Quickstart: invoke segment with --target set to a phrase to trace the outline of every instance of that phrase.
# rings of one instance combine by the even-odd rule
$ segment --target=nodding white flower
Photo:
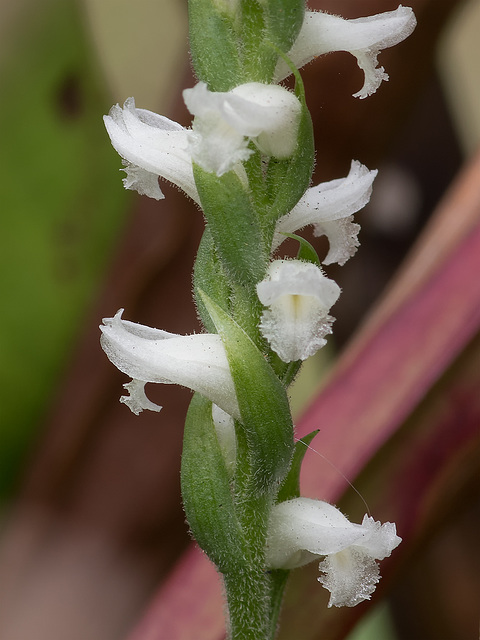
[[[333,51],[347,51],[356,57],[359,66],[364,72],[365,76],[363,88],[353,95],[360,98],[365,98],[375,92],[383,80],[389,80],[383,67],[378,67],[377,57],[381,50],[395,45],[407,38],[413,31],[416,25],[415,16],[411,8],[400,5],[396,10],[356,19],[347,19],[321,12],[306,12],[301,30],[288,56],[298,68],[309,62],[316,57]],[[274,77],[278,82],[292,73],[283,60],[279,60]]]
[[[355,253],[359,244],[357,236],[361,226],[353,222],[353,214],[365,206],[369,201],[372,191],[372,185],[378,170],[369,170],[358,161],[352,161],[349,174],[345,178],[337,179],[309,188],[294,208],[277,222],[272,250],[276,249],[285,238],[284,233],[293,233],[308,225],[314,225],[314,232],[315,236],[326,235],[329,241],[330,249],[323,263],[328,265],[335,262],[342,265]]]
[[[306,359],[326,344],[325,335],[331,333],[331,328],[334,318],[327,314],[339,297],[341,289],[334,281],[326,277],[320,268],[316,265],[298,260],[275,260],[269,267],[266,279],[257,284],[257,294],[261,303],[268,308],[263,311],[260,323],[260,330],[272,348],[284,362],[289,362]]]
[[[128,98],[122,108],[117,104],[112,107],[108,116],[104,116],[105,125],[113,146],[123,159],[127,175],[123,182],[125,187],[158,200],[164,198],[158,183],[158,177],[162,177],[180,188],[199,204],[199,198],[194,179],[191,158],[187,150],[187,129],[165,117],[143,109],[137,109],[133,98]]]
[[[247,147],[251,139],[263,154],[280,158],[286,158],[293,154],[297,145],[297,134],[301,111],[301,105],[295,95],[281,86],[263,84],[254,82],[240,85],[228,92],[210,92],[204,82],[199,82],[195,87],[184,90],[183,94],[185,102],[189,110],[195,117],[192,130],[189,134],[189,150],[194,161],[206,171],[215,173],[219,176],[233,169],[235,165],[248,159],[253,151]]]
[[[397,536],[395,524],[389,522],[382,524],[365,515],[362,524],[351,523],[337,508],[325,502],[306,498],[297,498],[275,505],[272,510],[269,526],[266,561],[269,568],[276,569],[280,568],[289,569],[301,566],[321,557],[326,557],[318,566],[323,575],[317,579],[331,592],[329,606],[353,606],[370,598],[380,578],[377,561],[389,556],[401,542],[401,538]]]
[[[122,309],[112,318],[106,318],[100,328],[102,332],[101,345],[111,362],[121,371],[131,377],[133,381],[125,386],[131,395],[120,398],[136,414],[145,409],[158,411],[162,408],[149,401],[144,392],[144,387],[147,382],[171,384],[178,384],[199,392],[235,418],[240,419],[240,414],[233,382],[223,344],[218,334],[198,334],[183,336],[170,333],[121,319]]]

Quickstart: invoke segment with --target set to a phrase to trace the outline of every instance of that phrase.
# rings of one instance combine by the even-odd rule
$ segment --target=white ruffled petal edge
[[[365,77],[364,84],[361,90],[354,94],[355,97],[365,98],[375,92],[383,80],[389,80],[383,67],[377,67],[377,57],[381,50],[395,45],[407,38],[413,31],[416,25],[416,18],[411,8],[400,5],[396,10],[356,19],[347,19],[321,12],[306,12],[303,24],[297,39],[288,55],[298,69],[320,55],[336,51],[347,51],[356,57],[360,68],[364,71]],[[275,76],[276,81],[280,81],[292,73],[284,61],[280,60],[277,65]]]
[[[298,498],[275,505],[272,511],[269,526],[269,534],[267,544],[267,565],[271,568],[282,568],[289,569],[301,566],[320,557],[325,557],[318,567],[324,574],[318,579],[331,593],[329,606],[354,606],[365,599],[369,599],[379,579],[379,569],[376,561],[384,559],[400,544],[401,538],[397,536],[395,524],[387,522],[383,524],[366,515],[361,524],[350,523],[346,517],[335,507],[325,502],[306,498]]]
[[[354,160],[351,164],[350,172],[345,178],[337,179],[309,188],[294,208],[277,222],[275,233],[272,246],[272,251],[278,248],[285,239],[284,233],[295,233],[308,225],[314,225],[314,235],[327,235],[330,243],[330,250],[323,262],[325,264],[336,262],[343,264],[355,253],[359,243],[357,237],[360,227],[352,220],[351,216],[362,208],[369,202],[372,191],[373,182],[377,174],[377,170],[370,170],[359,162]]]

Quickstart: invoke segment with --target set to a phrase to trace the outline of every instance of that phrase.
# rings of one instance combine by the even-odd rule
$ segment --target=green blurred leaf
[[[95,291],[122,219],[126,200],[118,172],[119,164],[105,134],[101,117],[108,107],[108,101],[94,66],[75,1],[55,0],[35,7],[31,16],[19,24],[15,47],[1,65],[0,80],[4,98],[0,103],[0,121],[2,145],[0,160],[3,229],[0,238],[0,293],[3,303],[0,318],[0,404],[1,408],[0,493],[8,491],[17,476],[19,467],[50,398],[80,328],[85,310]]]

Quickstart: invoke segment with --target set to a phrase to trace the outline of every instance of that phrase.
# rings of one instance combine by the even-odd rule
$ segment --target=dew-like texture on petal
[[[112,107],[108,116],[104,116],[105,125],[113,146],[127,164],[125,184],[126,188],[140,188],[139,192],[158,199],[163,197],[160,188],[156,189],[152,184],[154,176],[159,176],[176,185],[198,203],[199,199],[193,176],[191,157],[187,150],[187,129],[165,117],[143,109],[136,109],[133,97],[125,101],[123,109],[117,104]]]
[[[253,139],[262,152],[279,158],[288,157],[295,149],[301,106],[295,95],[282,87],[257,83],[249,83],[239,86],[228,92],[210,92],[204,82],[199,82],[195,87],[184,90],[183,95],[187,108],[195,117],[192,131],[188,137],[190,152],[194,161],[206,171],[213,172],[220,176],[233,169],[235,165],[248,159],[252,152],[248,147],[249,139]]]
[[[337,284],[325,276],[320,268],[315,265],[297,260],[276,260],[270,266],[266,279],[257,284],[257,294],[262,304],[268,308],[263,311],[260,323],[260,330],[272,348],[284,362],[305,360],[326,344],[325,335],[331,333],[331,326],[334,320],[328,313],[329,309],[337,300],[341,291]]]
[[[380,577],[378,565],[372,557],[353,546],[338,553],[327,556],[319,565],[319,570],[324,573],[317,579],[331,594],[328,606],[345,606],[352,607],[370,598],[375,589]]]
[[[400,5],[397,9],[372,16],[349,20],[322,12],[306,12],[303,24],[298,37],[288,55],[298,69],[316,57],[333,51],[347,51],[354,55],[365,74],[365,82],[361,90],[355,94],[355,97],[365,98],[376,90],[383,80],[387,80],[388,76],[381,67],[377,68],[377,55],[381,50],[395,45],[407,38],[413,31],[416,25],[416,19],[411,8]],[[274,77],[279,81],[290,74],[290,70],[283,60],[279,60]]]
[[[381,524],[368,516],[364,517],[362,524],[351,523],[337,508],[327,503],[307,498],[296,498],[274,506],[271,514],[267,544],[267,565],[271,568],[294,568],[307,563],[318,557],[326,556],[318,567],[324,574],[318,579],[331,593],[329,606],[353,606],[370,597],[379,579],[379,570],[376,560],[381,560],[389,555],[402,541],[396,534],[396,526],[392,523]]]
[[[211,400],[229,414],[239,419],[240,415],[233,382],[223,344],[219,335],[213,334],[197,334],[186,336],[180,336],[134,323],[121,320],[121,311],[113,318],[103,319],[101,345],[110,360],[119,370],[138,381],[173,384],[178,384],[199,392]]]
[[[369,170],[358,161],[352,161],[349,174],[344,178],[332,180],[307,189],[304,195],[290,212],[281,218],[277,223],[272,247],[274,251],[285,239],[284,233],[295,233],[304,227],[314,224],[316,235],[323,235],[328,227],[329,232],[328,237],[332,239],[333,245],[323,263],[328,264],[339,261],[341,265],[354,253],[359,244],[356,236],[359,230],[358,225],[353,226],[347,225],[327,225],[330,223],[348,218],[361,209],[369,202],[372,191],[373,182],[377,174],[377,170]]]

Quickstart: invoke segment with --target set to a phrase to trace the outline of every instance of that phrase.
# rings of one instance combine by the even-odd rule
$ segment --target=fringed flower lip
[[[355,253],[359,244],[357,236],[361,226],[353,222],[353,214],[359,211],[369,202],[372,191],[373,182],[377,174],[377,170],[370,170],[359,162],[354,160],[351,164],[350,172],[346,177],[322,183],[308,189],[294,208],[277,222],[273,241],[272,250],[276,250],[285,239],[284,233],[294,233],[308,225],[313,225],[315,236],[326,235],[329,241],[330,249],[323,262],[327,265],[336,262],[342,266]]]
[[[400,544],[401,538],[397,536],[395,524],[389,522],[382,524],[365,515],[361,524],[352,523],[335,507],[326,502],[305,498],[297,498],[275,505],[272,510],[267,545],[267,564],[271,569],[279,568],[290,569],[302,566],[320,557],[325,557],[318,567],[323,574],[318,579],[331,593],[329,606],[353,606],[370,598],[380,578],[377,560],[383,560]]]
[[[143,391],[146,383],[178,384],[199,392],[236,419],[241,418],[233,382],[223,344],[218,334],[196,334],[184,336],[170,333],[121,319],[123,308],[112,318],[105,318],[100,328],[102,332],[101,345],[111,362],[121,371],[133,379],[133,383],[125,385],[130,395],[120,398],[136,414],[145,409],[160,411],[160,407],[150,402]]]
[[[400,5],[397,9],[371,16],[354,19],[345,19],[328,13],[307,11],[299,34],[288,55],[298,69],[315,58],[324,54],[337,51],[346,51],[356,57],[359,67],[363,70],[365,75],[363,87],[353,97],[365,98],[375,92],[383,80],[389,80],[383,67],[378,67],[377,57],[381,50],[394,46],[408,37],[416,27],[416,18],[411,8]],[[280,81],[292,72],[283,60],[279,60],[275,74],[275,80]]]
[[[331,325],[335,319],[327,314],[340,295],[341,289],[334,281],[326,277],[321,268],[313,264],[297,260],[275,260],[269,267],[266,278],[257,285],[257,294],[260,301],[266,308],[263,312],[260,323],[260,330],[272,348],[284,362],[305,360],[326,344],[325,336],[331,332]]]

